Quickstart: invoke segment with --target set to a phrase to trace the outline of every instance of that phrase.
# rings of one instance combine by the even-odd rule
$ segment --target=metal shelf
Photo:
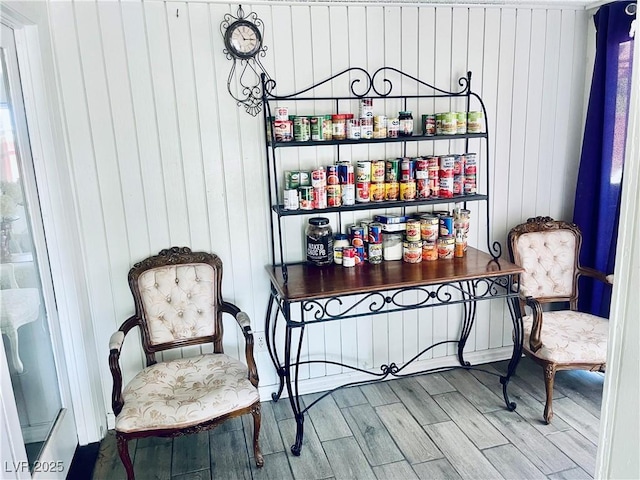
[[[445,135],[436,135],[432,136],[422,135],[405,136],[396,138],[366,139],[355,140],[353,139],[338,140],[322,141],[307,141],[269,142],[269,145],[276,148],[315,146],[360,144],[391,143],[399,142],[434,141],[483,138],[487,138],[487,133],[466,133],[468,134]]]

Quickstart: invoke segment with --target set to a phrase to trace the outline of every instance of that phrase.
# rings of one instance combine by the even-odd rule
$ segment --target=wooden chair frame
[[[582,240],[582,235],[578,226],[572,223],[553,220],[551,217],[540,217],[530,218],[526,222],[515,227],[508,233],[508,245],[511,261],[519,265],[521,264],[521,260],[515,247],[520,236],[527,233],[542,232],[557,230],[565,230],[571,232],[575,237],[575,255],[572,291],[569,296],[534,297],[530,296],[520,296],[521,309],[524,313],[525,305],[531,307],[533,318],[532,330],[529,343],[522,346],[524,353],[543,368],[545,382],[546,398],[544,413],[544,419],[547,424],[551,422],[553,415],[552,401],[555,373],[560,370],[583,370],[605,372],[606,363],[556,363],[537,357],[536,353],[542,346],[541,334],[543,323],[543,305],[564,302],[568,302],[570,311],[577,311],[578,297],[578,278],[583,275],[593,278],[608,284],[612,284],[608,276],[592,268],[582,267],[579,263],[579,256]]]
[[[120,351],[126,334],[136,326],[140,328],[147,367],[157,363],[155,355],[159,351],[209,343],[213,344],[214,353],[224,353],[222,344],[223,332],[222,313],[231,314],[236,320],[245,338],[245,353],[249,380],[253,386],[257,388],[259,380],[253,352],[254,342],[249,316],[232,303],[226,302],[221,298],[222,262],[219,257],[214,254],[203,252],[193,252],[187,247],[174,247],[160,251],[156,256],[150,257],[134,265],[129,272],[128,277],[129,285],[135,301],[135,314],[127,319],[113,335],[110,342],[109,366],[113,378],[112,401],[113,412],[117,416],[122,410],[124,403],[122,395],[122,375],[119,363]],[[213,268],[216,276],[217,290],[215,294],[216,299],[215,332],[213,336],[197,337],[153,345],[150,340],[150,334],[138,285],[139,276],[147,270],[170,265],[193,264],[208,264]],[[259,400],[251,405],[203,423],[185,428],[158,429],[125,433],[116,431],[116,436],[118,451],[126,471],[128,480],[134,480],[134,471],[128,448],[128,441],[135,438],[154,437],[174,437],[196,433],[211,429],[232,418],[251,413],[254,423],[253,449],[256,465],[262,468],[264,461],[259,445],[259,434],[261,423],[261,406]]]

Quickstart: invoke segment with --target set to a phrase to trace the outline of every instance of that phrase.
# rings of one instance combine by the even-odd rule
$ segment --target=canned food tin
[[[407,241],[403,243],[403,261],[407,263],[420,263],[422,260],[422,242],[411,242]]]
[[[300,207],[299,203],[298,190],[296,189],[288,189],[284,191],[284,210],[298,210]]]
[[[415,180],[400,182],[400,199],[404,201],[410,201],[416,199],[416,184]]]
[[[347,246],[342,248],[342,263],[343,267],[354,267],[355,265],[356,251],[354,247],[350,246]]]
[[[352,183],[350,184],[341,185],[342,204],[346,206],[350,206],[355,204],[355,185]]]
[[[351,244],[355,247],[364,246],[365,237],[364,228],[363,226],[354,224],[349,227],[349,237]]]
[[[361,203],[365,203],[370,201],[370,182],[356,182],[356,202]]]
[[[477,172],[477,157],[475,153],[467,153],[463,156],[465,157],[464,170],[464,175],[475,175]]]
[[[361,119],[366,118],[373,118],[373,98],[361,98],[359,104],[359,116]]]
[[[300,171],[300,186],[311,186],[311,172],[307,171]]]
[[[449,215],[443,215],[439,217],[439,236],[451,236],[455,234],[454,227],[454,217]]]
[[[382,242],[382,223],[374,222],[368,225],[368,233],[367,237],[370,244],[377,244]]]
[[[360,119],[361,125],[361,139],[372,139],[373,137],[373,120],[370,116],[366,118],[362,118]]]
[[[368,243],[368,259],[369,263],[374,264],[380,264],[383,259],[383,247],[382,243]]]
[[[313,170],[311,173],[311,185],[315,188],[326,187],[327,183],[327,174],[325,170],[321,168],[322,169]]]
[[[444,155],[440,157],[440,171],[439,176],[453,176],[454,172],[455,164],[455,157],[452,155]]]
[[[421,217],[420,225],[421,239],[425,241],[435,244],[439,234],[439,218],[435,216],[429,215],[425,215]]]
[[[419,220],[408,220],[406,223],[406,240],[409,242],[417,242],[421,240],[421,225]]]
[[[454,175],[453,182],[453,194],[454,196],[461,195],[463,194],[464,188],[464,176],[462,175]]]
[[[423,242],[422,247],[422,257],[423,261],[434,261],[438,259],[438,252],[437,247],[435,243],[427,242]]]
[[[280,121],[289,119],[289,112],[288,107],[284,106],[280,106],[282,107],[276,107],[275,112],[275,120]]]
[[[439,197],[439,178],[436,173],[436,175],[434,176],[430,176],[428,180],[428,184],[431,197]]]
[[[400,121],[398,117],[387,118],[387,138],[398,138],[400,135]]]
[[[347,122],[347,138],[353,140],[361,140],[361,128],[360,119],[349,119]]]
[[[293,122],[294,140],[303,142],[310,140],[310,125],[309,118],[305,116],[295,116]]]
[[[302,186],[298,188],[299,196],[299,202],[301,210],[313,210],[314,206],[314,192],[313,187],[309,186]]]
[[[323,141],[324,139],[323,132],[323,128],[324,116],[314,116],[309,118],[310,124],[311,140],[316,141]]]
[[[429,198],[431,191],[428,178],[421,178],[416,180],[416,198],[421,200]]]
[[[438,171],[439,169],[439,157],[437,156],[426,156],[428,172],[429,171],[434,171],[432,170]]]
[[[482,111],[473,111],[469,112],[468,111],[467,130],[468,133],[482,133],[484,130],[484,116]]]
[[[391,201],[398,200],[399,198],[399,183],[397,182],[388,182],[386,183],[385,184],[385,198],[387,201]]]
[[[387,116],[373,116],[373,138],[387,138]]]
[[[385,183],[370,183],[370,190],[369,194],[372,201],[376,202],[380,202],[385,200]]]
[[[385,165],[385,182],[398,182],[400,179],[400,159],[394,158],[396,159],[392,159],[386,160]]]
[[[386,164],[384,160],[377,160],[371,162],[371,182],[376,183],[380,183],[385,181],[385,170]]]
[[[300,185],[300,171],[285,171],[285,190],[297,189]]]
[[[362,246],[358,246],[354,247],[355,249],[356,256],[355,257],[355,261],[356,265],[360,265],[364,264],[365,258],[365,247],[364,245]]]
[[[436,116],[433,114],[422,115],[422,129],[423,135],[432,136],[436,134]]]
[[[274,134],[275,140],[278,142],[287,142],[293,140],[293,122],[289,120],[275,120],[273,124]]]
[[[367,161],[358,161],[356,165],[356,182],[371,182],[371,162]]]
[[[465,195],[469,195],[477,193],[477,184],[476,175],[465,175],[464,178],[464,193]]]
[[[428,179],[428,167],[429,163],[427,159],[423,158],[417,158],[414,160],[415,178],[418,179]]]
[[[339,182],[344,185],[349,184],[355,184],[355,178],[354,169],[353,165],[346,163],[339,163],[338,166],[338,172]]]
[[[342,140],[346,139],[346,116],[343,114],[336,114],[332,116],[332,140]]]
[[[327,141],[333,139],[332,115],[326,115],[323,117],[322,126],[322,132],[323,140]]]
[[[454,258],[455,240],[453,236],[446,236],[444,237],[439,237],[437,242],[438,258],[441,259],[450,259]]]
[[[456,133],[459,134],[466,134],[467,132],[467,113],[465,112],[457,112],[456,114],[457,126]]]
[[[325,167],[326,173],[326,184],[329,185],[337,185],[340,183],[338,173],[338,166],[336,165],[329,165]]]
[[[405,181],[409,181],[414,179],[414,163],[412,159],[406,158],[402,158],[400,164],[400,181],[404,182]]]
[[[457,131],[457,117],[455,112],[447,112],[443,114],[442,121],[442,135],[455,135]]]
[[[326,186],[322,186],[318,187],[313,187],[313,207],[316,209],[323,209],[327,208],[327,190]]]
[[[464,174],[464,169],[465,157],[462,155],[454,155],[454,175],[460,175]]]
[[[442,128],[444,113],[437,113],[436,116],[436,135],[442,135],[443,133],[443,126]]]
[[[341,191],[341,187],[338,183],[338,185],[327,185],[327,207],[337,207],[341,206],[342,202]]]

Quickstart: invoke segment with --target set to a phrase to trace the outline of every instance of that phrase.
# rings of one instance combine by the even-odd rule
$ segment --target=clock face
[[[242,58],[248,58],[254,56],[260,49],[262,44],[262,40],[260,32],[254,24],[245,20],[239,20],[230,25],[225,34],[225,43],[228,51],[233,55]]]

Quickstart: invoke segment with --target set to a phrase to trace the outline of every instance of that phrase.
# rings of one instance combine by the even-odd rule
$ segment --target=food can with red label
[[[398,200],[399,198],[399,183],[397,182],[388,182],[386,183],[385,184],[385,198],[387,201],[391,201]]]
[[[370,201],[370,182],[356,182],[356,202],[361,203],[365,203]]]
[[[338,163],[338,171],[339,183],[344,185],[351,184],[355,184],[355,179],[354,168],[352,164],[346,163]]]
[[[408,220],[406,223],[406,240],[409,242],[417,242],[421,240],[421,226],[419,220]]]
[[[326,167],[326,181],[327,185],[337,185],[340,183],[338,173],[338,166],[336,165],[329,165],[327,166]]]
[[[403,261],[407,263],[420,263],[422,260],[422,241],[414,242],[404,241],[403,244]]]
[[[371,161],[371,183],[381,183],[385,181],[385,175],[386,161],[382,160]]]
[[[361,124],[360,119],[356,119],[352,118],[347,120],[347,138],[353,140],[361,140]]]
[[[464,194],[467,195],[476,194],[477,192],[477,184],[476,175],[465,175],[464,178]]]
[[[393,159],[386,160],[385,165],[385,182],[398,182],[400,179],[400,159],[397,158]]]
[[[462,155],[454,155],[454,175],[460,175],[464,174],[464,167],[465,157]]]
[[[426,199],[430,197],[430,193],[431,191],[429,183],[429,179],[420,178],[416,180],[416,198],[421,200]]]
[[[436,116],[433,114],[426,114],[422,116],[422,134],[428,136],[432,136],[436,134]]]
[[[421,239],[424,241],[430,242],[435,244],[439,234],[439,217],[432,215],[422,215],[421,218],[420,223]]]
[[[385,183],[370,183],[370,190],[369,194],[372,202],[381,202],[385,200]]]
[[[462,175],[454,175],[453,184],[453,195],[456,196],[461,195],[463,194],[464,186],[464,176]]]
[[[414,160],[415,172],[415,179],[428,179],[428,169],[429,163],[426,158],[417,158]]]
[[[434,243],[423,241],[422,246],[422,257],[423,261],[434,261],[438,259],[438,254],[437,247],[435,241]]]
[[[368,225],[368,230],[367,239],[370,244],[375,243],[382,243],[382,224],[377,222],[373,222]]]
[[[298,188],[299,196],[299,202],[301,210],[313,210],[314,206],[314,191],[313,187],[309,186],[302,186]]]
[[[345,246],[342,250],[342,263],[343,267],[354,267],[355,265],[356,251],[354,247],[350,246]]]
[[[454,176],[455,161],[455,157],[452,155],[445,155],[440,157],[440,170],[439,177],[448,176]]]
[[[275,112],[275,119],[276,121],[289,120],[289,112],[288,107],[284,106],[280,106],[282,107],[276,107]]]
[[[311,176],[311,185],[315,188],[326,187],[327,183],[327,175],[325,169],[318,169],[312,171]]]
[[[397,138],[399,137],[400,127],[400,121],[398,117],[391,117],[393,118],[388,118],[387,123],[387,137],[390,138]]]
[[[454,217],[449,215],[441,215],[439,218],[439,236],[451,236],[455,234],[454,225]]]
[[[365,118],[369,118],[369,119],[373,118],[373,98],[361,98],[359,104],[359,116],[361,119]]]
[[[373,137],[373,120],[370,116],[366,118],[362,118],[360,119],[361,125],[361,139],[372,139]]]
[[[414,179],[410,181],[406,181],[400,182],[400,200],[405,201],[411,201],[416,199],[416,183]]]
[[[402,158],[400,162],[400,182],[410,181],[414,179],[414,163],[412,159],[408,158]]]
[[[352,184],[347,184],[341,185],[342,204],[346,206],[350,206],[355,204],[355,186],[352,182]]]
[[[427,161],[427,169],[430,171],[434,170],[438,171],[440,167],[439,157],[437,156],[429,156],[425,157]]]
[[[453,198],[453,185],[454,179],[452,175],[448,177],[439,177],[439,198]]]
[[[275,140],[278,142],[288,142],[293,140],[293,122],[289,120],[275,120],[273,124],[274,134]]]
[[[342,198],[341,186],[339,185],[329,185],[326,187],[327,191],[327,207],[337,207],[341,206],[342,202],[341,200]]]
[[[440,236],[437,241],[438,259],[450,259],[454,258],[455,240],[453,236]]]
[[[327,208],[327,186],[321,186],[319,187],[312,187],[314,196],[313,200],[313,205],[315,209],[323,209]]]
[[[464,175],[476,175],[477,171],[477,157],[475,153],[465,153]]]
[[[371,162],[367,161],[358,161],[356,164],[356,183],[363,182],[371,182]]]

